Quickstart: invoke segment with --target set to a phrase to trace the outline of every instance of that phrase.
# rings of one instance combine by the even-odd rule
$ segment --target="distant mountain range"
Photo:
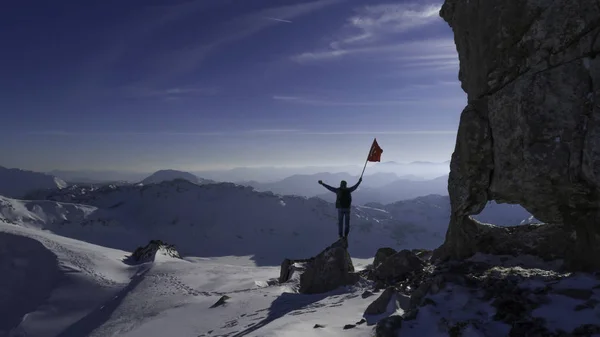
[[[430,180],[418,180],[398,179],[378,187],[372,187],[364,182],[369,178],[365,177],[363,182],[356,191],[352,195],[354,205],[362,205],[374,202],[384,204],[392,203],[397,201],[411,199],[421,196],[434,194],[437,195],[448,195],[447,184],[448,176],[446,175]],[[335,194],[326,191],[316,196],[330,202],[334,202],[336,198]],[[334,185],[338,187],[339,183]]]
[[[423,195],[434,194],[447,195],[447,175],[432,179],[428,179],[412,174],[400,176],[393,172],[380,171],[370,168],[360,186],[353,196],[354,204],[360,205],[372,202],[387,203],[414,198]],[[274,182],[238,181],[237,184],[251,187],[261,192],[269,191],[281,195],[295,195],[307,197],[319,197],[332,203],[336,197],[318,184],[318,180],[322,180],[326,183],[338,187],[341,180],[347,181],[349,185],[355,184],[359,177],[345,172],[330,173],[326,171],[314,174],[296,174]],[[4,179],[0,174],[0,182],[4,183],[5,191],[4,195],[12,197],[25,197],[40,196],[36,190],[51,189],[58,187],[63,188],[68,185],[64,180],[46,174],[12,169],[11,173],[20,172],[20,177],[15,177]],[[206,184],[215,183],[216,181],[199,177],[193,173],[175,170],[160,170],[133,182],[121,181],[114,181],[100,182],[94,179],[80,178],[74,181],[70,181],[70,185],[87,185],[99,187],[105,184],[121,185],[134,184],[148,185],[176,179],[183,179],[196,184]],[[392,162],[380,163],[387,166],[407,165],[413,164],[399,164]],[[413,165],[431,165],[438,167],[437,163],[419,163]],[[13,190],[8,190],[8,185],[13,186]],[[14,190],[14,186],[19,186],[20,190]],[[4,169],[7,178],[8,170]]]
[[[273,183],[294,175],[313,175],[322,172],[343,172],[352,175],[356,175],[361,172],[363,167],[359,165],[346,165],[344,166],[318,166],[296,167],[266,167],[250,168],[244,167],[227,170],[211,171],[194,171],[193,173],[199,176],[217,181],[227,181],[231,182],[242,181],[254,181],[264,183]],[[409,163],[400,163],[392,161],[378,163],[368,163],[366,171],[366,175],[377,173],[393,173],[400,177],[411,175],[426,179],[432,179],[449,173],[449,161],[439,163],[435,162],[418,161]]]
[[[385,204],[431,194],[447,195],[447,175],[428,180],[411,175],[400,177],[393,173],[380,172],[364,176],[363,181],[359,187],[353,194],[353,202],[356,206],[372,202],[376,202]],[[295,175],[276,182],[268,183],[260,183],[255,181],[245,182],[239,182],[239,184],[253,187],[259,191],[270,191],[277,194],[286,195],[296,195],[308,197],[316,196],[330,202],[335,202],[335,195],[316,183],[320,180],[334,187],[339,186],[341,180],[347,181],[348,185],[354,185],[358,180],[359,176],[355,176],[342,172],[340,173],[321,173],[310,175]]]
[[[342,180],[347,181],[348,185],[352,185],[358,182],[359,176],[351,175],[345,172],[331,173],[325,172],[309,175],[294,175],[279,181],[268,183],[262,183],[254,181],[238,182],[238,184],[254,187],[258,191],[270,191],[277,194],[288,195],[296,195],[310,197],[317,196],[326,191],[322,186],[318,184],[319,179],[330,185],[337,187]],[[400,180],[413,181],[412,179],[419,181],[419,177],[408,176],[404,179],[399,178],[395,173],[376,173],[363,177],[362,187],[377,189]]]
[[[182,179],[196,184],[213,183],[215,182],[210,180],[200,178],[188,172],[179,171],[175,170],[159,170],[141,181],[140,184],[146,185],[160,183],[165,181],[169,181],[178,179]]]
[[[33,191],[40,189],[66,188],[67,183],[58,177],[42,173],[12,168],[7,168],[0,166],[0,195],[15,198],[21,198]]]

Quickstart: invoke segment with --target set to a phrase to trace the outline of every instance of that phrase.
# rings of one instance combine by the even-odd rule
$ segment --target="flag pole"
[[[361,174],[360,179],[362,179],[364,172],[366,168],[366,166],[368,162],[368,158],[367,156],[367,160],[366,160]]]
[[[360,179],[362,179],[364,172],[366,168],[367,163],[373,149],[373,144],[374,144],[373,142],[371,146],[366,160],[361,174]]]

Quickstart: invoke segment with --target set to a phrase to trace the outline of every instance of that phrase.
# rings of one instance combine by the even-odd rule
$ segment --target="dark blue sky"
[[[178,1],[141,0],[65,1],[22,0],[5,3],[0,14],[0,109],[3,119],[0,125],[0,165],[38,170],[63,169],[128,169],[145,171],[162,168],[196,169],[241,166],[361,164],[374,136],[384,149],[383,160],[406,161],[420,160],[447,161],[453,149],[459,114],[467,100],[457,80],[458,62],[450,28],[437,15],[442,1],[321,0],[317,1],[273,0],[210,0]]]

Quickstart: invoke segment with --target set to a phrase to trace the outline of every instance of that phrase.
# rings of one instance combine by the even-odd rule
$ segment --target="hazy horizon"
[[[451,29],[438,15],[441,1],[322,0],[281,2],[273,0],[254,2],[237,0],[143,1],[83,3],[67,0],[60,6],[40,0],[29,2],[10,2],[0,14],[0,34],[5,42],[0,70],[0,110],[7,112],[0,127],[0,142],[12,145],[0,148],[1,165],[37,171],[90,169],[150,172],[165,168],[195,171],[255,166],[306,166],[361,165],[375,136],[382,147],[384,161],[446,161],[454,147],[460,113],[467,101],[458,81],[458,58]],[[36,17],[24,25],[22,18]]]

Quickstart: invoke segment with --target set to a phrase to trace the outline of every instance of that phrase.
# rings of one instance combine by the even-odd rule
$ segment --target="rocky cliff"
[[[462,113],[448,183],[452,214],[445,244],[436,251],[435,258],[465,258],[475,253],[477,248],[470,244],[481,230],[481,225],[469,217],[482,211],[488,200],[520,204],[540,220],[549,223],[563,223],[573,230],[576,238],[574,248],[567,258],[568,266],[575,269],[600,269],[600,193],[600,58],[595,57],[600,50],[600,2],[593,0],[552,1],[526,0],[490,0],[486,1],[446,0],[439,14],[452,28],[460,61],[459,78],[468,97],[468,104]]]

